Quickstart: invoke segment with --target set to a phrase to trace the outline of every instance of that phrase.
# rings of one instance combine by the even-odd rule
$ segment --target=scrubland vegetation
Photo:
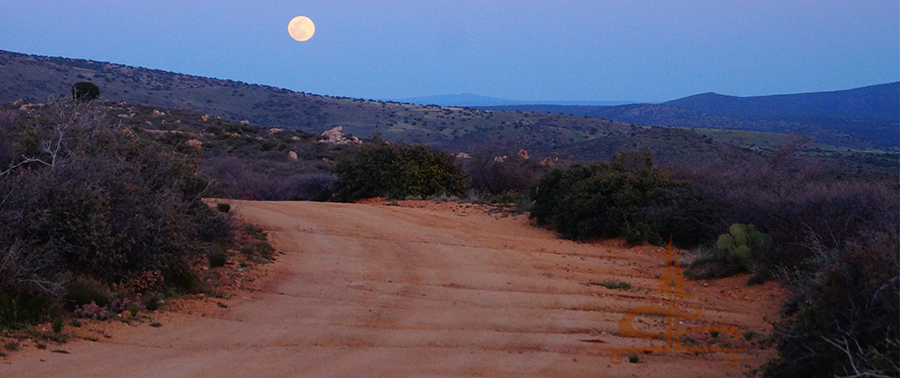
[[[623,236],[630,243],[659,243],[670,233],[685,246],[693,246],[701,253],[685,274],[695,278],[716,278],[747,271],[754,273],[748,284],[774,278],[790,285],[794,293],[784,308],[784,320],[777,324],[774,337],[780,357],[765,367],[762,375],[775,377],[853,375],[890,376],[900,374],[900,309],[900,242],[900,188],[896,175],[859,175],[848,179],[839,168],[821,160],[796,158],[788,148],[771,155],[741,154],[723,155],[704,164],[669,166],[666,172],[652,165],[648,155],[629,153],[617,156],[610,164],[575,165],[548,173],[532,189],[534,204],[531,215],[541,224],[551,224],[565,237],[576,239]]]
[[[154,309],[165,296],[206,290],[198,266],[207,264],[207,258],[235,247],[236,225],[229,215],[206,205],[200,200],[212,193],[213,181],[197,171],[201,160],[199,149],[188,144],[163,140],[141,128],[128,128],[110,120],[102,108],[69,100],[60,100],[48,106],[29,112],[6,108],[0,110],[0,256],[0,329],[15,329],[50,320],[66,313],[91,317],[139,309]]]

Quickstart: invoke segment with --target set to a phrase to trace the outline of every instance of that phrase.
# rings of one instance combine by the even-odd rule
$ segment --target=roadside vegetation
[[[254,243],[248,254],[254,262],[273,258],[263,235],[238,240],[241,231],[224,206],[216,210],[200,200],[213,193],[214,181],[199,172],[200,150],[190,144],[176,143],[139,128],[129,128],[109,119],[103,108],[73,100],[61,100],[30,112],[6,108],[0,110],[0,288],[0,332],[27,328],[34,324],[53,321],[54,329],[63,328],[62,317],[106,318],[120,314],[156,309],[163,297],[208,291],[203,271],[224,253],[226,260],[245,244]]]
[[[895,175],[861,173],[849,178],[844,169],[825,160],[798,158],[790,145],[769,155],[735,152],[710,160],[668,166],[665,170],[655,167],[646,153],[619,154],[609,164],[575,165],[549,172],[532,189],[533,206],[531,215],[540,224],[552,225],[564,238],[581,239],[597,237],[622,237],[631,244],[662,243],[670,233],[683,247],[694,247],[699,255],[684,273],[690,278],[718,278],[750,271],[750,284],[775,278],[789,285],[794,293],[783,309],[784,319],[776,325],[775,341],[780,356],[762,369],[764,377],[821,376],[896,376],[900,371],[900,302],[900,262],[898,236],[900,232],[900,186]]]

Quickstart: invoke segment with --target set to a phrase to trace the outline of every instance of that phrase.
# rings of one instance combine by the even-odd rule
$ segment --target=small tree
[[[85,82],[79,82],[73,85],[72,90],[73,99],[86,102],[91,101],[97,99],[100,95],[100,91],[99,87],[91,82],[83,81]]]

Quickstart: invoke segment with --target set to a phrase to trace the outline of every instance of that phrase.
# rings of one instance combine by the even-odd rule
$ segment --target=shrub
[[[18,329],[34,324],[47,321],[58,315],[60,309],[58,299],[40,292],[34,292],[25,294],[21,293],[8,292],[4,293],[0,293],[0,330],[5,329]]]
[[[462,166],[469,178],[468,183],[469,187],[479,192],[495,196],[512,193],[523,194],[547,171],[547,167],[542,166],[532,159],[527,159],[522,155],[514,153],[495,154],[491,152],[475,153],[471,158],[464,160]]]
[[[465,173],[454,165],[454,158],[449,154],[422,146],[397,146],[383,143],[360,146],[354,153],[337,163],[335,170],[338,180],[333,184],[334,199],[341,201],[351,201],[364,198],[377,197],[397,198],[416,197],[423,198],[428,196],[445,194],[454,195],[461,195],[466,189]]]
[[[900,269],[900,241],[896,232],[867,234],[839,249],[825,249],[817,241],[811,246],[817,254],[809,263],[820,268],[814,273],[800,271],[783,277],[793,284],[794,294],[785,306],[785,320],[776,325],[776,338],[779,357],[766,366],[764,376],[772,377],[811,376],[900,376],[900,325],[897,321],[900,316],[900,278],[897,274]]]
[[[217,210],[223,213],[229,213],[229,212],[231,208],[230,204],[226,203],[218,203],[217,206]]]
[[[79,275],[66,284],[66,291],[65,298],[70,308],[77,306],[82,306],[93,302],[102,307],[106,306],[113,300],[113,294],[106,285],[91,277],[83,275]]]
[[[713,211],[705,202],[704,198],[689,183],[672,180],[669,176],[653,167],[648,153],[624,153],[613,159],[611,164],[597,163],[591,166],[577,165],[549,172],[531,189],[530,196],[535,202],[530,215],[540,224],[551,224],[565,237],[575,239],[586,239],[594,237],[614,237],[623,236],[631,245],[648,241],[662,244],[670,234],[674,234],[675,242],[684,245],[694,245],[708,237]]]
[[[207,256],[209,263],[210,267],[221,267],[225,265],[227,261],[227,254],[224,248],[214,248],[209,251]]]
[[[62,330],[65,324],[65,320],[64,319],[60,317],[55,317],[57,318],[54,318],[51,324],[53,332],[57,334],[61,333]]]
[[[79,82],[73,85],[72,89],[72,93],[73,99],[80,101],[91,101],[99,98],[100,94],[100,90],[98,86],[90,82]]]

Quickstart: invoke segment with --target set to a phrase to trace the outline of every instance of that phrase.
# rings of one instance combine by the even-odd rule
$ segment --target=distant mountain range
[[[436,105],[450,107],[476,107],[493,106],[516,105],[567,105],[590,106],[611,106],[635,103],[634,101],[528,101],[512,100],[489,97],[468,93],[461,94],[452,94],[409,98],[392,100],[401,103],[409,103],[423,105]]]
[[[612,106],[511,105],[484,107],[479,109],[544,113],[549,112],[585,116],[637,124],[695,128],[733,129],[797,134],[826,145],[859,148],[873,148],[897,151],[900,147],[900,81],[841,91],[749,97],[737,97],[708,93],[691,96],[658,104],[635,104]]]

